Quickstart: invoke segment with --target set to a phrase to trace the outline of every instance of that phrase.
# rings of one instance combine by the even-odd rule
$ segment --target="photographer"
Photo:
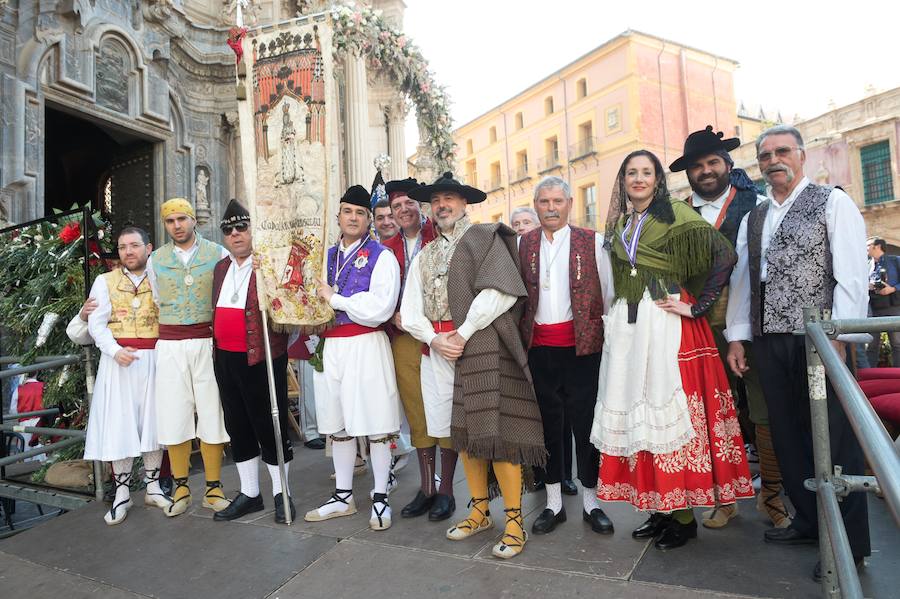
[[[867,240],[867,249],[870,267],[869,282],[870,310],[872,316],[900,316],[900,292],[897,288],[900,283],[900,256],[886,254],[886,243],[884,239],[874,237]],[[888,334],[892,351],[892,365],[896,367],[900,366],[900,331],[890,331]],[[873,367],[877,367],[879,361],[880,341],[882,337],[878,334],[867,350],[869,364]]]

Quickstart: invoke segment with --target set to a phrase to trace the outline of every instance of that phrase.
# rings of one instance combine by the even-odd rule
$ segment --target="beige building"
[[[794,124],[803,136],[806,147],[805,172],[812,181],[822,184],[839,185],[857,202],[866,222],[868,234],[883,237],[891,246],[900,247],[900,155],[900,87],[868,96],[858,101]],[[773,123],[740,117],[743,145],[731,153],[737,167],[745,169],[751,178],[763,189],[763,180],[756,161],[755,140],[760,131]],[[685,174],[681,173],[669,174],[669,185],[675,198],[684,198],[690,194]]]
[[[575,199],[572,223],[602,229],[616,173],[625,154],[642,147],[657,153],[666,165],[679,155],[687,133],[708,124],[733,132],[737,123],[732,74],[738,63],[671,41],[634,31],[626,31],[456,130],[456,173],[467,182],[488,192],[488,200],[469,209],[474,222],[509,221],[509,213],[518,206],[531,205],[534,185],[544,176],[555,175],[570,181]],[[428,177],[415,168],[417,156],[411,157],[413,176]]]

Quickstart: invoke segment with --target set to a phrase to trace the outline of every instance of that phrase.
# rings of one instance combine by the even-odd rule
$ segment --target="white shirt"
[[[252,258],[248,256],[240,266],[233,256],[229,256],[231,260],[231,264],[225,276],[216,305],[216,307],[227,308],[235,308],[243,310],[246,306],[249,287],[249,281],[252,274]],[[232,301],[232,297],[237,291],[237,301]]]
[[[866,318],[867,314],[868,298],[868,285],[865,224],[859,209],[851,198],[842,190],[835,188],[828,197],[825,210],[826,224],[832,257],[833,275],[837,283],[833,294],[832,319]],[[752,336],[751,319],[751,286],[749,270],[748,235],[748,213],[741,222],[736,244],[738,260],[731,276],[724,336],[729,341],[751,340]],[[766,281],[767,267],[765,255],[772,238],[799,193],[810,184],[805,176],[780,206],[773,198],[769,207],[763,227],[761,243],[760,273],[761,281]],[[855,342],[866,342],[870,336],[866,334],[848,334],[839,336],[840,341]]]
[[[726,202],[728,196],[731,192],[732,186],[728,185],[723,194],[713,201],[708,201],[699,196],[696,192],[693,193],[691,203],[695,208],[699,208],[701,217],[714,227]],[[757,205],[766,200],[766,196],[757,194]]]
[[[105,277],[98,276],[94,281],[89,295],[97,301],[98,307],[88,316],[88,331],[100,351],[113,358],[122,347],[116,340],[108,326],[112,308],[109,292]],[[125,273],[136,288],[140,285],[144,278],[148,276],[148,270],[140,275],[135,275],[125,269]]]
[[[87,322],[81,319],[80,310],[79,310],[67,325],[66,331],[67,335],[72,342],[79,345],[88,345],[93,344],[93,340],[90,336]]]
[[[573,320],[570,292],[570,274],[569,261],[571,234],[571,228],[567,225],[555,232],[553,241],[549,241],[545,232],[541,231],[539,286],[539,299],[535,316],[535,324],[555,324]],[[608,253],[603,247],[603,236],[599,233],[595,233],[595,258],[603,296],[604,314],[608,312],[613,296],[613,283],[611,266]],[[549,279],[549,289],[544,289],[544,285]]]
[[[385,250],[380,253],[373,269],[368,290],[360,292],[348,297],[343,296],[336,293],[331,297],[330,304],[333,309],[345,312],[354,323],[369,327],[377,327],[393,317],[400,291],[400,272],[398,263],[391,250]],[[356,244],[352,244],[350,248],[346,248],[341,241],[340,251],[344,253],[345,258],[349,256],[348,251],[354,248]],[[345,268],[355,268],[352,260]]]
[[[430,346],[431,342],[437,335],[431,322],[425,315],[422,282],[419,264],[421,253],[412,260],[406,280],[400,311],[403,328],[418,340]],[[485,328],[515,304],[517,297],[492,289],[484,289],[478,293],[471,303],[464,322],[456,331],[467,341],[476,332]]]

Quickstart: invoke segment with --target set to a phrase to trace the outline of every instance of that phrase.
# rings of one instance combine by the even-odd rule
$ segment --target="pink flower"
[[[397,39],[397,43],[398,47],[402,49],[406,46],[407,41],[405,37],[405,36],[400,35]]]

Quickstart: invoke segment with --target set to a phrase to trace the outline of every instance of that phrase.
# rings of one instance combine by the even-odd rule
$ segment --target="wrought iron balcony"
[[[561,167],[558,149],[545,156],[538,159],[537,164],[537,168],[539,175]]]
[[[482,190],[488,193],[502,189],[502,182],[500,176],[484,180],[482,186]]]
[[[596,149],[598,146],[598,138],[594,137],[587,137],[569,146],[570,163],[596,153]]]
[[[526,163],[512,170],[508,174],[510,183],[514,183],[522,181],[530,178],[529,169],[528,164]]]

